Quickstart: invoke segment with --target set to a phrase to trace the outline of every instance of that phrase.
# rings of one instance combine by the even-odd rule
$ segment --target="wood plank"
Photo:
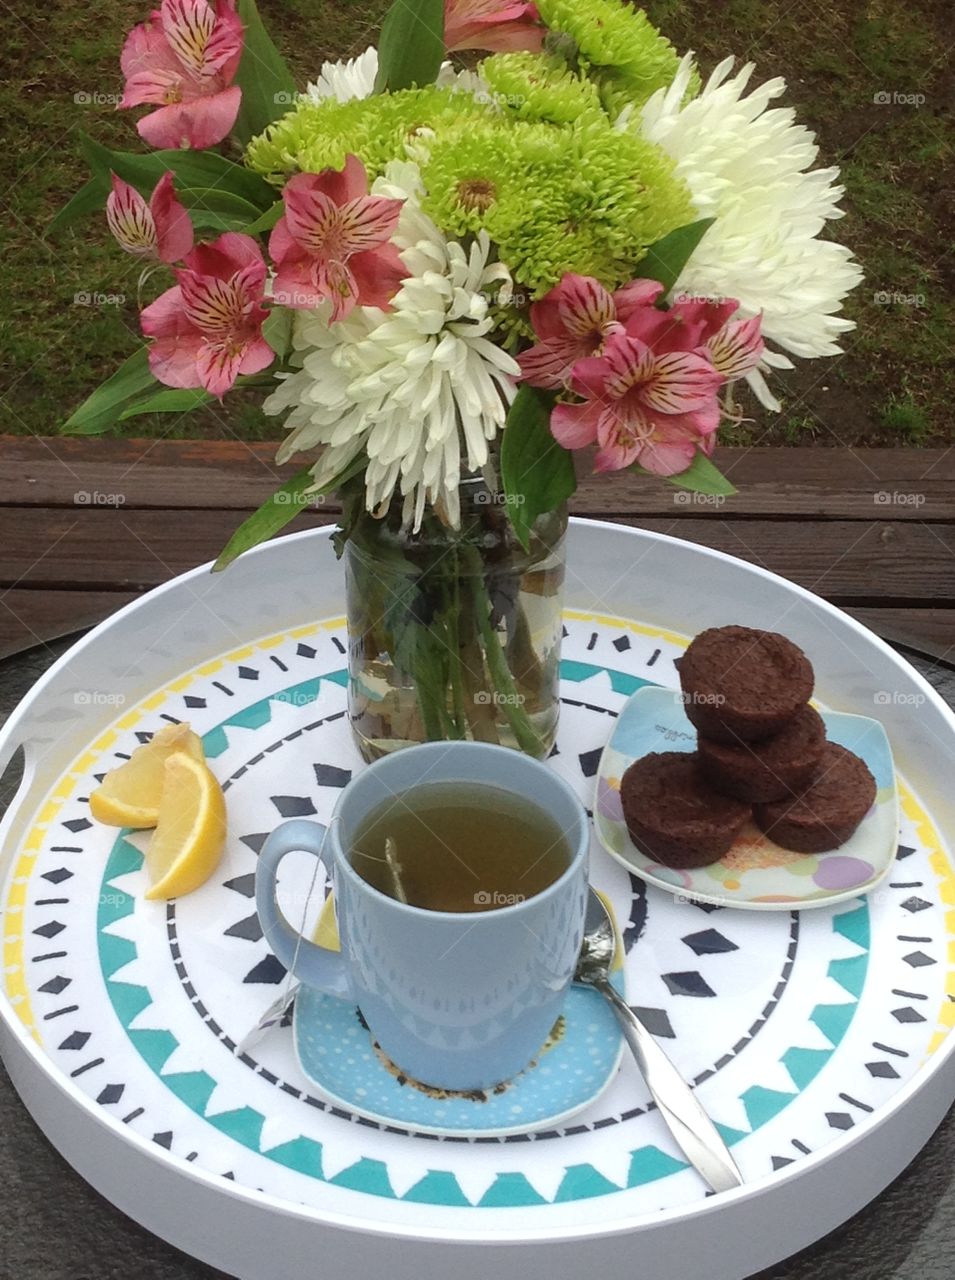
[[[944,660],[950,664],[955,664],[955,609],[919,608],[902,609],[884,608],[848,608],[848,612],[879,635],[892,643],[910,647]]]
[[[865,606],[904,607],[913,601],[939,607],[955,604],[955,526],[914,522],[791,521],[714,519],[706,521],[625,518],[620,522],[675,536],[724,551],[779,573],[837,602]],[[0,586],[59,587],[133,591],[149,588],[217,555],[238,523],[238,513],[220,510],[177,513],[159,510],[0,508]],[[322,509],[299,514],[289,531],[331,521],[335,515]]]
[[[816,448],[717,449],[716,460],[740,491],[722,503],[690,496],[657,479],[624,473],[607,476],[590,476],[582,459],[580,488],[571,505],[576,515],[679,516],[690,519],[808,516],[833,519],[870,519],[890,516],[893,521],[955,521],[955,450]],[[125,508],[188,508],[248,510],[257,507],[296,467],[275,467],[275,444],[231,441],[167,441],[124,439],[0,437],[0,505],[65,507],[101,505],[108,500]]]
[[[106,591],[93,592],[57,590],[34,590],[12,589],[0,594],[0,658],[94,626],[124,605],[137,598],[138,593]]]

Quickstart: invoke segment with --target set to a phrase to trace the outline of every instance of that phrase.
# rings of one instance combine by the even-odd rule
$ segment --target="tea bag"
[[[401,864],[398,860],[396,841],[391,837],[385,837],[385,858],[392,876],[395,892],[395,896],[398,901],[406,905],[408,904],[408,898],[403,885]]]

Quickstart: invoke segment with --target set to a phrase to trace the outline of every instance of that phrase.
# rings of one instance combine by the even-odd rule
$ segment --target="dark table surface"
[[[0,1065],[0,1280],[225,1280],[224,1273],[197,1262],[143,1230],[93,1191],[65,1162],[36,1128]],[[758,1280],[832,1280],[852,1276],[853,1280],[951,1280],[955,1273],[955,1109],[907,1170],[878,1198],[837,1231],[796,1257],[759,1275]],[[68,643],[60,641],[32,649],[0,662],[0,720],[7,715]],[[955,707],[955,668],[905,651],[906,656]],[[5,777],[0,785],[0,806],[4,806],[17,780]]]

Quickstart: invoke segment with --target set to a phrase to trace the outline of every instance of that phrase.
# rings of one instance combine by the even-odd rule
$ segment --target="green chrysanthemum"
[[[628,101],[640,105],[658,89],[667,85],[673,80],[679,65],[678,54],[671,44],[648,19],[645,13],[617,0],[538,0],[538,8],[544,22],[551,31],[570,37],[576,46],[579,67],[599,81],[607,105],[620,110]]]
[[[633,134],[614,132],[601,112],[582,116],[576,125],[562,127],[504,119],[469,124],[429,139],[421,170],[425,188],[424,208],[446,234],[460,238],[485,228],[518,283],[538,298],[569,271],[595,276],[611,289],[631,279],[648,245],[694,218],[689,195],[664,152]]]
[[[356,154],[363,160],[370,179],[380,175],[388,161],[405,156],[405,145],[422,129],[440,130],[444,127],[457,127],[470,118],[482,120],[497,113],[494,107],[464,92],[429,86],[340,103],[331,97],[317,102],[303,97],[295,108],[249,143],[246,153],[246,165],[277,184],[282,184],[291,172],[320,172],[328,168],[341,169],[348,154]]]
[[[493,101],[500,109],[521,119],[561,124],[572,123],[585,113],[602,110],[599,95],[593,83],[573,73],[561,59],[544,54],[522,52],[497,54],[484,60],[479,67],[480,74],[488,86]]]

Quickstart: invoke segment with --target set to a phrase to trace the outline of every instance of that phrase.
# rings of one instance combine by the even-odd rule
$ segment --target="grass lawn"
[[[722,436],[730,443],[955,444],[955,230],[955,41],[949,0],[849,0],[650,0],[646,10],[680,49],[695,48],[705,74],[729,52],[756,62],[759,80],[782,74],[790,84],[786,101],[820,137],[820,163],[841,165],[846,188],[846,218],[833,229],[860,256],[868,277],[850,299],[847,313],[858,323],[841,358],[806,363],[783,382],[784,413],[774,417],[754,407],[753,420]],[[41,11],[24,0],[0,0],[5,11],[0,104],[7,134],[3,157],[3,367],[0,373],[0,432],[52,434],[76,404],[137,345],[136,293],[139,266],[115,247],[97,216],[55,240],[44,240],[44,228],[57,209],[86,178],[76,135],[85,130],[109,146],[139,148],[131,114],[113,108],[122,86],[117,57],[125,32],[146,15],[147,5],[119,0],[55,0]],[[371,42],[388,0],[259,0],[262,12],[302,86],[326,57],[357,54]],[[277,424],[263,418],[251,397],[233,396],[219,409],[181,419],[136,417],[130,424],[136,435],[276,437]]]

